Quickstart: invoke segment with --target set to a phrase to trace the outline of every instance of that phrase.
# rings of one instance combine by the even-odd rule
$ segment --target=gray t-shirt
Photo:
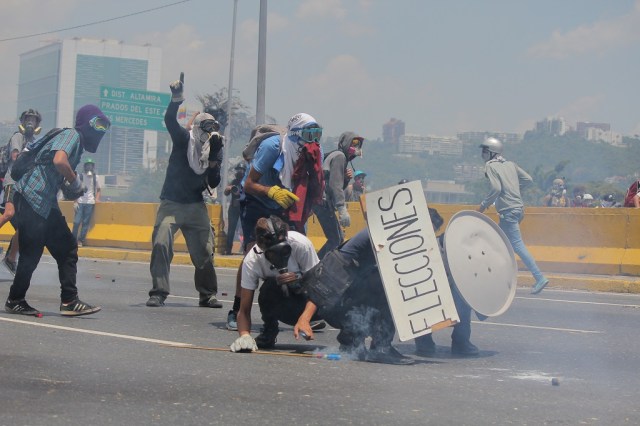
[[[492,188],[490,192],[481,204],[485,209],[495,202],[497,212],[502,212],[516,208],[523,208],[524,206],[520,191],[521,187],[529,185],[532,181],[531,176],[518,166],[516,163],[502,159],[494,159],[486,162],[486,175],[490,183]]]
[[[24,148],[27,143],[34,139],[33,138],[27,139],[23,134],[16,132],[11,138],[9,143],[10,145],[10,150],[9,154],[11,158],[13,151],[21,152]],[[11,177],[11,172],[13,161],[10,161],[3,183],[4,187],[15,184],[15,181]]]

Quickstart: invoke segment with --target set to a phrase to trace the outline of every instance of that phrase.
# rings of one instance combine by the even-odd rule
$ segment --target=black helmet
[[[398,182],[398,185],[404,184],[409,182],[408,181],[407,179],[402,179]]]

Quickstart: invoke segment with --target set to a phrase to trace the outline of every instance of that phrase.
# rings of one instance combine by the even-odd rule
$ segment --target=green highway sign
[[[170,101],[171,95],[166,93],[154,92],[140,90],[102,86],[100,88],[100,108],[109,118],[113,126],[134,128],[159,131],[167,131],[164,122],[164,115],[166,108]]]

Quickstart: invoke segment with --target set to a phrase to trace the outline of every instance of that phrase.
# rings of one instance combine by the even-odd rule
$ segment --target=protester
[[[99,177],[95,172],[95,163],[91,158],[87,158],[84,163],[84,171],[80,174],[80,178],[87,190],[82,196],[75,201],[74,206],[75,213],[72,232],[77,241],[79,247],[86,245],[86,238],[95,209],[95,205],[100,202],[101,192],[101,187],[99,181]],[[78,232],[80,232],[80,236],[78,238]]]
[[[564,182],[564,180],[560,178],[555,178],[553,182],[549,192],[543,199],[543,205],[549,207],[569,207],[570,204],[567,195],[567,191]]]
[[[507,160],[502,156],[503,144],[498,139],[491,137],[486,139],[480,146],[482,150],[482,158],[486,162],[485,174],[492,188],[477,210],[482,213],[494,203],[499,216],[499,225],[506,235],[515,251],[532,274],[535,280],[531,293],[538,294],[545,288],[549,281],[542,273],[523,242],[519,225],[524,216],[524,205],[521,194],[521,188],[532,183],[531,177],[515,163]]]
[[[244,159],[250,163],[249,170],[243,182],[245,197],[241,204],[242,211],[241,218],[245,254],[250,250],[255,241],[255,227],[259,218],[267,218],[273,215],[281,217],[294,231],[305,234],[305,224],[314,204],[321,203],[324,190],[324,178],[322,170],[322,154],[319,143],[322,135],[322,128],[313,116],[305,113],[299,113],[290,118],[286,131],[275,126],[265,125],[256,127],[252,133],[250,142],[243,153]],[[228,313],[227,328],[234,331],[237,327],[237,315],[240,304],[242,263],[237,271],[236,290],[232,310]]]
[[[241,162],[234,167],[234,177],[224,190],[224,196],[230,196],[230,199],[227,211],[227,219],[228,227],[225,254],[229,255],[232,254],[232,249],[235,236],[241,213],[240,200],[242,193],[242,180],[246,171],[246,166],[244,162]]]
[[[353,174],[352,170],[348,168],[348,163],[358,156],[362,155],[363,138],[352,132],[345,132],[339,137],[338,149],[326,154],[323,163],[323,167],[325,183],[325,190],[322,204],[314,205],[313,210],[327,240],[318,253],[320,259],[344,241],[343,227],[349,227],[351,222],[345,200],[345,190]],[[335,217],[338,212],[339,220]]]
[[[190,257],[195,269],[194,279],[195,287],[199,294],[199,307],[221,308],[222,304],[217,299],[217,279],[213,264],[213,229],[203,197],[203,193],[208,187],[215,188],[220,184],[220,169],[222,162],[222,137],[218,132],[219,126],[214,117],[206,113],[200,113],[195,118],[190,132],[179,125],[176,117],[179,106],[184,100],[184,81],[182,72],[179,79],[170,84],[172,96],[164,117],[164,121],[172,141],[172,149],[161,194],[152,237],[152,249],[150,267],[152,285],[146,305],[150,307],[159,307],[164,305],[165,300],[170,293],[169,271],[173,253],[174,236],[177,231],[181,230],[186,242]]]
[[[640,179],[631,184],[625,196],[624,203],[624,207],[640,208]]]
[[[98,312],[101,308],[84,302],[79,299],[76,283],[77,267],[77,244],[58,206],[56,195],[61,185],[67,194],[73,193],[77,199],[84,191],[80,178],[74,171],[80,161],[84,149],[95,154],[100,142],[110,125],[109,121],[99,108],[93,105],[85,105],[78,110],[74,129],[65,129],[47,142],[37,154],[34,168],[23,176],[15,185],[14,204],[15,202],[20,247],[19,251],[20,259],[9,295],[5,304],[5,309],[8,313],[27,315],[41,315],[37,310],[29,305],[25,298],[33,274],[46,247],[58,266],[61,294],[60,314],[67,316],[87,315]]]
[[[353,174],[354,183],[347,186],[345,190],[345,197],[346,201],[351,202],[356,202],[360,201],[360,197],[365,193],[366,189],[365,179],[367,175],[365,172],[358,170]]]
[[[13,164],[26,145],[26,144],[34,141],[36,135],[40,133],[42,118],[38,110],[30,109],[23,112],[20,117],[19,131],[14,133],[9,141],[7,153],[8,157],[7,170],[3,179],[4,197],[3,201],[5,208],[2,217],[0,217],[0,229],[6,222],[11,222],[16,231],[11,239],[6,253],[3,259],[3,263],[12,274],[15,275],[19,250],[19,241],[17,225],[13,220],[15,212],[15,206],[13,202],[14,188],[15,182],[11,177],[11,169]]]
[[[278,321],[294,326],[305,307],[307,302],[303,295],[287,291],[286,283],[291,277],[295,279],[318,263],[318,257],[310,240],[300,233],[289,229],[288,225],[278,216],[273,215],[268,218],[258,218],[254,233],[257,242],[246,255],[242,264],[240,308],[238,314],[238,338],[231,346],[231,351],[236,352],[245,350],[270,349],[274,347],[279,331]],[[251,324],[251,312],[255,292],[260,285],[258,303],[264,325],[255,340],[250,336]]]
[[[459,318],[459,322],[454,325],[451,337],[452,341],[451,346],[451,353],[460,356],[477,356],[480,350],[470,341],[471,331],[471,317],[472,309],[464,300],[455,286],[453,279],[447,269],[447,276],[454,302]],[[435,354],[436,350],[436,346],[431,333],[415,338],[416,354],[420,356],[431,356]],[[436,234],[444,222],[444,220],[436,209],[429,208],[430,218]],[[443,249],[444,233],[437,237],[441,252]]]
[[[401,365],[414,364],[413,360],[401,354],[391,344],[396,331],[370,239],[366,227],[345,243],[332,251],[305,275],[300,285],[301,291],[309,296],[309,301],[294,327],[294,335],[297,339],[303,332],[309,339],[313,339],[313,331],[309,321],[315,315],[321,317],[334,328],[340,329],[337,339],[340,345],[340,351],[349,355],[356,359],[370,362]],[[368,349],[365,345],[366,337],[372,338]]]

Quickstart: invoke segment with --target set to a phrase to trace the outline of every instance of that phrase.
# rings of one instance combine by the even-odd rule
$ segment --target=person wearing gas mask
[[[256,239],[254,234],[257,221],[261,218],[267,218],[273,215],[280,217],[295,231],[305,234],[305,223],[312,212],[313,204],[321,204],[324,191],[324,175],[322,169],[322,154],[319,143],[322,136],[322,128],[314,117],[305,113],[299,113],[290,118],[284,135],[277,131],[268,131],[267,126],[260,126],[254,130],[249,146],[256,140],[262,140],[251,155],[243,154],[250,163],[248,172],[243,182],[245,198],[241,203],[241,224],[243,233],[245,254],[249,252]],[[240,304],[241,271],[244,269],[242,263],[237,271],[236,290],[232,310],[228,313],[227,328],[234,331],[237,327],[237,315]],[[260,136],[261,127],[265,127],[265,134]]]
[[[348,168],[348,163],[358,156],[361,156],[364,139],[352,132],[345,132],[339,137],[338,149],[326,154],[323,163],[323,169],[325,181],[325,190],[322,204],[314,205],[313,210],[321,226],[327,240],[318,253],[321,260],[327,253],[337,247],[344,239],[343,227],[350,227],[351,220],[346,204],[344,191],[353,175],[353,170]],[[335,218],[337,210],[339,218]]]
[[[179,79],[170,84],[172,96],[164,117],[165,124],[172,141],[172,148],[162,189],[152,237],[152,250],[150,264],[152,285],[146,305],[150,307],[161,307],[170,293],[170,283],[169,276],[175,233],[180,229],[186,242],[190,257],[195,268],[194,279],[196,289],[199,295],[199,307],[221,308],[222,304],[217,299],[217,278],[213,263],[214,243],[211,223],[202,193],[208,188],[216,188],[221,181],[220,170],[223,159],[223,138],[218,132],[219,124],[211,114],[199,113],[194,119],[191,131],[188,131],[177,122],[177,115],[180,104],[184,101],[184,76],[182,72]]]
[[[228,223],[226,247],[225,254],[229,255],[232,254],[232,249],[237,227],[241,213],[240,200],[242,193],[242,180],[246,171],[246,166],[244,162],[239,162],[234,168],[234,177],[224,190],[224,195],[230,197],[227,213]]]
[[[79,248],[86,245],[86,238],[94,212],[96,203],[100,202],[101,187],[99,181],[98,176],[95,172],[95,163],[91,158],[87,158],[84,163],[84,171],[80,174],[80,178],[87,190],[82,196],[75,201],[74,206],[75,213],[74,217],[72,233],[77,240]],[[80,236],[78,238],[78,232],[80,232]]]
[[[557,178],[553,180],[552,186],[549,193],[543,199],[543,205],[549,207],[569,207],[570,203],[567,195],[567,191],[564,182],[564,180],[560,178]]]
[[[521,194],[521,188],[532,183],[532,177],[515,163],[507,160],[502,156],[503,148],[502,142],[495,138],[489,137],[480,145],[482,158],[485,162],[485,175],[491,184],[491,190],[479,206],[478,210],[481,214],[494,203],[499,216],[499,225],[506,235],[515,251],[534,277],[535,283],[531,291],[532,294],[538,294],[546,287],[549,281],[542,273],[523,242],[519,224],[524,217],[524,205]]]
[[[241,282],[241,300],[237,320],[239,336],[229,348],[233,352],[255,351],[259,349],[270,349],[274,347],[279,333],[278,321],[291,325],[295,324],[308,303],[305,296],[297,292],[297,286],[303,273],[312,268],[319,261],[313,245],[309,239],[300,233],[289,229],[288,225],[278,216],[272,215],[268,218],[259,218],[255,227],[256,244],[246,254],[242,265]],[[251,312],[255,291],[260,287],[258,303],[264,325],[255,340],[250,334],[251,326]]]
[[[5,211],[0,219],[0,227],[10,221],[16,230],[18,226],[12,221],[15,213],[15,206],[13,202],[13,195],[15,182],[11,177],[11,171],[13,163],[25,147],[27,143],[33,142],[35,138],[41,131],[41,124],[42,118],[39,112],[33,109],[30,109],[23,112],[20,117],[19,131],[14,133],[9,142],[8,147],[8,161],[7,170],[3,180],[4,198]],[[17,264],[17,260],[19,249],[19,244],[18,231],[15,232],[11,239],[6,253],[3,259],[3,263],[10,272],[15,275]]]
[[[84,150],[95,154],[100,142],[110,126],[109,120],[96,105],[85,105],[78,110],[74,128],[64,129],[53,137],[39,150],[35,159],[35,167],[21,177],[15,185],[14,199],[19,236],[20,256],[15,276],[4,308],[8,313],[27,315],[41,315],[37,310],[29,305],[25,299],[32,275],[38,264],[45,247],[57,263],[61,288],[60,314],[66,316],[94,314],[102,309],[79,300],[76,283],[78,250],[77,242],[59,208],[56,196],[60,185],[70,198],[78,198],[86,189],[75,171]]]

